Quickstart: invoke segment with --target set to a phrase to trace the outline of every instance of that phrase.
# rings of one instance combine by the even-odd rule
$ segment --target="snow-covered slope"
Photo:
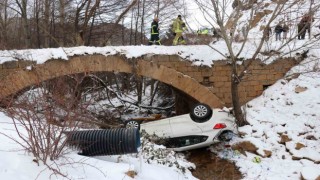
[[[310,180],[320,179],[320,110],[320,56],[318,50],[310,50],[308,57],[298,65],[294,67],[287,73],[286,77],[278,81],[267,89],[261,96],[249,102],[243,107],[248,121],[251,124],[238,129],[242,137],[231,142],[233,148],[222,148],[223,150],[211,147],[211,150],[224,158],[234,161],[246,179],[250,180],[257,179],[288,180],[304,178]]]
[[[193,164],[188,162],[181,156],[176,155],[173,151],[165,150],[165,147],[155,145],[149,146],[147,141],[145,141],[144,147],[150,149],[148,151],[161,153],[163,157],[150,157],[154,154],[147,152],[136,155],[137,154],[117,156],[104,156],[92,158],[77,155],[77,152],[71,151],[57,160],[49,162],[47,163],[52,167],[58,171],[54,172],[51,170],[40,161],[38,166],[34,157],[26,152],[21,146],[6,136],[9,136],[14,139],[20,141],[17,133],[11,119],[4,114],[0,112],[0,152],[0,173],[1,179],[30,180],[36,179],[40,180],[57,179],[76,179],[97,180],[101,179],[116,180],[123,179],[127,180],[132,179],[143,180],[184,179],[195,179],[187,168],[195,166]],[[164,165],[157,162],[157,161],[166,162]],[[63,174],[64,176],[59,175],[59,173]]]
[[[245,179],[251,180],[256,179],[284,180],[301,179],[301,178],[311,180],[320,179],[320,85],[320,65],[319,40],[311,36],[311,39],[301,40],[293,40],[290,44],[283,47],[280,52],[280,55],[286,52],[290,49],[299,49],[308,50],[307,58],[297,66],[292,68],[285,77],[271,86],[259,97],[249,102],[243,107],[248,121],[250,125],[239,128],[242,138],[232,141],[233,149],[229,148],[219,151],[213,147],[211,150],[218,153],[221,157],[229,159],[235,162],[243,174]],[[282,15],[277,18],[271,25],[273,28],[279,21],[285,21],[290,24],[290,31],[289,36],[294,37],[297,33],[296,27],[302,16],[307,13],[310,7],[310,1],[302,1],[291,7],[285,6]],[[256,42],[262,37],[262,28],[272,15],[268,15],[263,17],[249,33],[249,41]],[[283,46],[286,40],[276,41],[273,35],[264,48],[269,51]],[[268,1],[259,1],[263,8],[259,11],[269,10],[273,11],[276,5]],[[319,11],[316,11],[312,29],[312,34],[319,34],[318,24]],[[239,22],[242,26],[247,25],[250,12],[245,10]],[[319,2],[315,0],[311,7],[319,7]],[[252,48],[257,47],[252,44]]]

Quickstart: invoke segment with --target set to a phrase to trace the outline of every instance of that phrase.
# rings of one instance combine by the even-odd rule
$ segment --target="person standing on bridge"
[[[148,45],[152,45],[155,42],[156,45],[161,45],[160,39],[159,36],[159,29],[158,22],[159,20],[156,16],[151,24],[151,37],[149,41]]]
[[[276,41],[279,41],[277,40],[281,41],[281,34],[283,31],[283,27],[281,22],[279,22],[275,27]]]
[[[182,21],[181,16],[182,15],[178,15],[178,17],[174,20],[173,24],[172,28],[173,26],[173,32],[175,33],[175,37],[173,41],[173,44],[174,46],[178,44],[179,40],[181,37],[184,30],[183,27],[184,22]],[[179,43],[184,44],[185,44],[185,41],[184,40]]]

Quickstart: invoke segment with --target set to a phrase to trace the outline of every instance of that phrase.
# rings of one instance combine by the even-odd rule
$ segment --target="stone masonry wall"
[[[154,55],[152,56],[145,56],[137,59],[151,61],[155,64],[165,66],[176,70],[195,79],[197,81],[205,86],[209,87],[212,92],[225,103],[226,106],[231,106],[231,65],[222,60],[220,61],[215,61],[213,67],[201,66],[195,66],[189,61],[183,60],[177,55],[172,56],[166,55]],[[240,102],[243,104],[262,94],[263,90],[270,85],[274,84],[279,79],[283,77],[288,70],[296,64],[295,59],[280,59],[271,64],[267,65],[255,60],[250,67],[247,74],[241,83],[239,88]],[[19,61],[6,62],[0,65],[0,82],[7,74],[36,63],[32,61]],[[239,66],[240,70],[244,66]]]
[[[36,64],[36,62],[32,61],[18,60],[20,61],[9,61],[5,62],[2,64],[0,64],[0,80],[6,76],[10,73],[11,73],[18,70],[22,69],[28,66]]]
[[[215,61],[213,67],[201,66],[194,66],[191,62],[187,61],[181,61],[179,56],[167,56],[161,55],[163,56],[153,56],[152,59],[155,62],[161,65],[167,66],[181,72],[194,78],[199,82],[204,85],[210,88],[213,93],[225,103],[226,106],[231,106],[232,103],[231,98],[231,65],[226,63],[227,62],[223,60],[219,61]],[[280,59],[271,64],[267,65],[258,61],[254,61],[250,67],[247,74],[244,79],[240,84],[239,90],[240,102],[243,104],[249,101],[262,94],[263,90],[274,83],[285,75],[288,70],[296,64],[296,60],[288,58],[286,59]],[[237,68],[243,68],[242,65]]]

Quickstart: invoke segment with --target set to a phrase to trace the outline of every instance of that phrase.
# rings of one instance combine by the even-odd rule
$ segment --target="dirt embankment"
[[[192,171],[193,176],[197,177],[201,180],[238,180],[242,178],[242,176],[240,172],[235,165],[231,162],[224,159],[222,159],[216,156],[211,152],[205,148],[201,149],[193,150],[187,153],[186,154],[188,161],[192,162],[196,165],[196,169]]]

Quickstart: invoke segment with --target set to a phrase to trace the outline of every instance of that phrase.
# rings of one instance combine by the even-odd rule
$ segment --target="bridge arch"
[[[107,71],[112,72],[135,73],[139,75],[155,79],[170,85],[180,90],[202,103],[205,103],[212,107],[222,107],[224,104],[217,96],[206,87],[202,85],[194,79],[174,69],[152,62],[152,60],[145,60],[143,57],[135,59],[127,59],[119,55],[106,56],[100,55],[85,55],[81,56],[74,56],[69,58],[69,60],[49,60],[43,64],[39,64],[35,65],[29,70],[26,69],[17,71],[6,76],[2,81],[0,87],[0,100],[16,93],[27,87],[37,84],[41,82],[61,76],[80,73],[102,72]]]

